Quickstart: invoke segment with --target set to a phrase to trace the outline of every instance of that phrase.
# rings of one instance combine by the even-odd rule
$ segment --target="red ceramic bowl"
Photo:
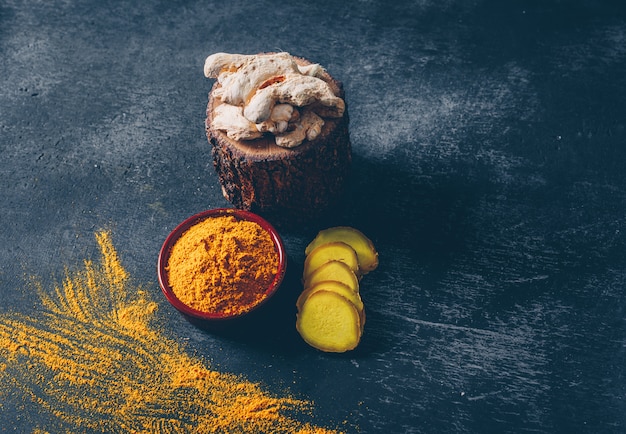
[[[251,313],[267,302],[278,289],[285,275],[287,262],[285,250],[283,242],[279,235],[272,225],[260,216],[245,210],[225,208],[218,208],[205,211],[192,216],[180,223],[167,237],[159,253],[157,268],[159,284],[166,298],[177,310],[191,318],[206,321],[221,322],[242,317]],[[168,282],[168,273],[166,269],[172,247],[187,229],[206,219],[232,214],[238,219],[255,222],[263,229],[268,232],[275,246],[278,256],[278,272],[266,290],[265,295],[260,302],[245,312],[231,315],[216,313],[209,313],[197,310],[181,302],[174,293]]]

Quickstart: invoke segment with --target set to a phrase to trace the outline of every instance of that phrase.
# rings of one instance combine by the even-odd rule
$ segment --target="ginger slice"
[[[331,280],[320,282],[313,286],[304,290],[297,299],[296,306],[299,312],[302,308],[302,305],[305,303],[307,298],[314,293],[324,290],[326,291],[335,292],[349,300],[354,305],[358,312],[360,321],[360,331],[363,332],[366,317],[364,305],[358,292],[356,293],[350,288],[340,282]]]
[[[330,228],[320,231],[310,244],[305,248],[305,254],[307,255],[320,246],[326,243],[339,241],[348,244],[353,248],[357,255],[360,271],[363,275],[374,270],[378,265],[378,253],[371,240],[361,232],[354,228],[346,226],[339,226]]]
[[[312,141],[321,133],[322,127],[325,121],[311,110],[303,109],[298,123],[293,124],[293,129],[280,133],[276,132],[275,139],[277,145],[287,148],[292,148],[297,146],[302,143],[305,139]]]
[[[354,292],[359,293],[359,280],[357,276],[351,268],[343,262],[335,260],[332,260],[320,266],[309,274],[303,285],[305,289],[309,288],[320,282],[329,280],[341,282],[343,284],[347,286]]]
[[[297,315],[296,327],[305,342],[317,349],[327,352],[344,352],[354,349],[360,343],[361,333],[360,316],[355,306],[346,298],[334,292],[324,290],[320,290],[311,295],[306,299]]]
[[[296,303],[297,308],[300,309],[308,297],[318,291],[323,290],[334,292],[346,298],[356,307],[359,314],[364,310],[364,305],[359,294],[355,292],[349,287],[338,281],[329,280],[327,281],[322,281],[304,290],[300,295]]]
[[[337,260],[343,262],[356,274],[359,270],[359,265],[357,255],[354,249],[349,245],[340,241],[336,241],[323,244],[310,251],[305,260],[304,265],[303,277],[305,281],[311,273],[322,265],[332,260]]]

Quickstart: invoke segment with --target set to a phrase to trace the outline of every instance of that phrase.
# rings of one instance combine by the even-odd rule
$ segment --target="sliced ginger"
[[[362,333],[366,319],[364,305],[358,291],[354,291],[349,287],[338,281],[328,280],[319,282],[313,286],[306,288],[300,295],[296,303],[298,310],[302,310],[302,305],[306,302],[307,298],[314,293],[322,290],[326,291],[335,292],[344,297],[354,305],[359,315],[361,333]]]
[[[296,328],[304,340],[310,345],[323,351],[330,352],[343,352],[355,349],[361,338],[360,316],[356,308],[349,300],[335,292],[320,290],[307,297],[297,315]]]
[[[305,289],[301,294],[296,302],[296,306],[300,309],[308,297],[318,291],[322,290],[335,292],[349,300],[357,309],[359,313],[364,310],[364,306],[360,296],[357,292],[354,292],[351,288],[340,282],[331,280],[319,282],[313,286]]]
[[[358,273],[359,267],[357,255],[354,249],[349,244],[339,241],[325,243],[310,251],[306,256],[304,264],[303,278],[306,280],[309,275],[315,270],[327,262],[334,260],[344,262],[353,272]]]
[[[343,352],[354,349],[359,344],[365,322],[365,310],[360,294],[360,277],[378,267],[378,254],[371,241],[359,231],[350,227],[341,226],[320,231],[316,237],[306,248],[303,275],[304,290],[300,295],[296,303],[297,311],[296,328],[304,340],[313,347],[325,352]]]
[[[352,290],[357,293],[359,292],[359,279],[352,269],[342,261],[332,260],[325,263],[310,273],[304,282],[304,286],[305,290],[315,285],[320,282],[330,280],[337,281],[347,286]]]
[[[357,255],[360,272],[364,274],[374,270],[378,265],[378,253],[370,239],[357,229],[346,226],[337,226],[320,231],[311,243],[305,248],[305,255],[309,255],[314,250],[318,247],[324,244],[338,241],[348,244],[353,248]]]

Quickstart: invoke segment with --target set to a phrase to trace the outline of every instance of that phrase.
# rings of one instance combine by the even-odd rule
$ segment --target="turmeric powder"
[[[258,223],[239,219],[230,215],[210,217],[190,227],[176,242],[172,248],[167,266],[169,284],[177,298],[186,305],[202,312],[230,315],[244,313],[260,303],[266,295],[267,290],[278,271],[278,253],[270,235]]]
[[[43,303],[32,315],[9,313],[0,315],[0,409],[11,400],[21,400],[20,427],[34,433],[63,432],[178,433],[277,433],[328,434],[336,432],[306,422],[312,408],[311,402],[287,396],[275,396],[263,390],[260,384],[248,381],[241,376],[211,370],[201,358],[187,354],[183,346],[153,325],[158,307],[143,287],[133,285],[131,277],[121,263],[107,231],[96,234],[102,256],[100,262],[86,260],[82,269],[66,270],[64,281],[50,292],[36,279],[32,281]]]

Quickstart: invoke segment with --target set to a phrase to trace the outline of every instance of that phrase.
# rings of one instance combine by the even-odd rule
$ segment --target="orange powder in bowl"
[[[231,214],[207,218],[188,228],[174,244],[171,250],[166,267],[169,285],[178,300],[188,306],[200,312],[226,316],[235,316],[249,311],[263,301],[278,271],[279,257],[274,243],[269,233],[256,222],[239,219]]]

